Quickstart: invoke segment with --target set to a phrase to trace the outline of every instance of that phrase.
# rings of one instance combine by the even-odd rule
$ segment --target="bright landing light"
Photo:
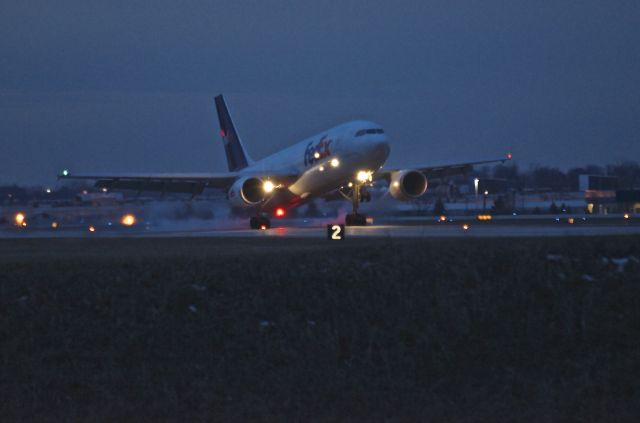
[[[266,180],[263,185],[263,189],[265,192],[266,193],[272,193],[275,187],[272,181]]]
[[[356,177],[358,181],[363,182],[371,181],[372,177],[372,172],[368,171],[359,171]]]
[[[336,166],[337,168],[340,164],[339,160],[337,158],[333,158],[330,162],[330,165],[335,168]]]

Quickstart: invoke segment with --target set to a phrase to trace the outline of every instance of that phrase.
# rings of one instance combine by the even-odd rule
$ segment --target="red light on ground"
[[[511,160],[513,156],[512,157],[512,153],[507,153],[507,159],[510,160]]]
[[[221,129],[220,132],[221,137],[223,137],[223,139],[226,135],[224,129]]]
[[[284,208],[277,208],[275,212],[275,215],[278,217],[284,217],[286,213],[285,212]]]

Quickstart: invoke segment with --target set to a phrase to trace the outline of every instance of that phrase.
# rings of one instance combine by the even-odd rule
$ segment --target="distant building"
[[[640,214],[640,190],[620,190],[616,192],[616,201],[619,208],[618,212],[630,212]]]
[[[508,186],[508,182],[506,179],[492,178],[480,178],[478,181],[478,192],[481,194],[486,191],[490,194],[502,194],[507,192]]]
[[[618,211],[616,199],[616,190],[618,187],[618,178],[613,176],[591,175],[579,175],[579,190],[584,193],[586,204],[586,212],[594,214],[605,214],[614,213]]]
[[[615,191],[618,187],[618,178],[612,176],[592,175],[588,175],[584,174],[579,176],[579,191],[583,192],[590,191]]]

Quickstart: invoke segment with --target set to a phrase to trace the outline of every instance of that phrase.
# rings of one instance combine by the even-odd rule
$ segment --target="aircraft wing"
[[[508,154],[506,157],[498,159],[493,159],[469,162],[454,163],[439,165],[425,165],[409,167],[401,169],[386,169],[376,172],[375,177],[378,178],[389,180],[392,172],[408,169],[420,171],[429,179],[438,179],[450,176],[465,174],[472,170],[474,166],[495,163],[503,163],[506,161],[511,160],[511,154]]]
[[[210,188],[226,190],[239,178],[245,176],[254,176],[284,183],[288,182],[297,175],[284,175],[267,172],[258,174],[234,172],[228,173],[180,174],[146,174],[90,175],[60,174],[57,179],[66,180],[94,180],[96,188],[118,189],[161,192],[184,193],[195,195],[201,194],[205,188]]]

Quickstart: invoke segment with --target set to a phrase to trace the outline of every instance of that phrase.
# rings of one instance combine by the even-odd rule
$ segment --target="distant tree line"
[[[593,165],[571,168],[565,171],[555,167],[532,165],[525,171],[521,170],[516,164],[498,165],[491,167],[482,167],[475,175],[480,178],[494,178],[507,180],[510,188],[519,190],[530,189],[557,191],[577,191],[579,187],[579,175],[585,174],[618,177],[618,189],[635,189],[640,188],[640,166],[637,162],[629,161],[618,164],[603,166]]]

